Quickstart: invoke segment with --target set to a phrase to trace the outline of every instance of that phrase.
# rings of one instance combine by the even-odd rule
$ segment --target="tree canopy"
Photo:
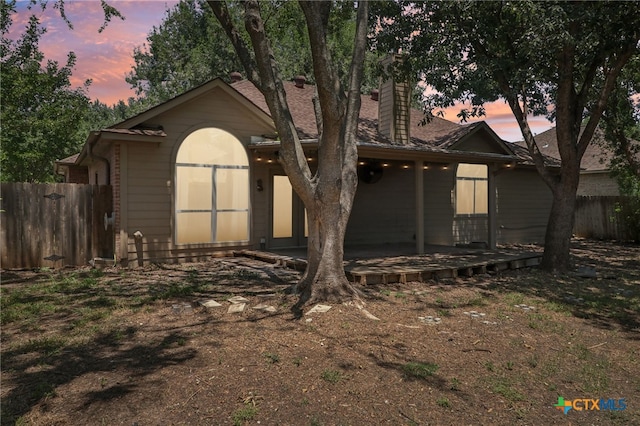
[[[217,77],[228,80],[231,72],[243,70],[234,49],[221,26],[204,0],[187,0],[179,3],[168,11],[162,23],[149,32],[146,44],[137,47],[134,51],[135,66],[125,79],[147,105],[162,102]],[[297,75],[304,75],[310,83],[314,82],[312,59],[307,31],[301,23],[306,19],[296,2],[279,0],[261,2],[261,12],[266,30],[269,34],[272,51],[279,65],[284,80],[291,80]],[[344,85],[348,82],[353,33],[355,29],[355,9],[347,2],[337,2],[329,18],[328,27],[328,43],[333,55],[338,74]],[[377,76],[376,71],[377,55],[370,50],[365,57],[364,89],[377,88]],[[237,2],[230,2],[228,6],[229,14],[234,24],[239,27],[242,23],[243,9]],[[244,34],[244,42],[249,42],[248,36]]]
[[[230,73],[239,70],[240,66],[232,46],[209,8],[203,1],[187,0],[179,3],[167,11],[165,17],[159,26],[154,26],[147,36],[147,44],[135,48],[133,55],[135,63],[131,72],[126,76],[126,80],[136,92],[150,103],[158,103],[176,96],[217,76],[227,78]]]
[[[605,136],[600,141],[603,147],[613,153],[610,164],[611,173],[618,183],[620,193],[627,198],[618,204],[618,209],[631,238],[640,243],[640,57],[635,56],[623,71],[619,83],[610,97],[608,107],[603,117]]]
[[[54,181],[53,160],[64,158],[77,152],[86,135],[76,124],[84,120],[89,108],[89,100],[85,92],[91,82],[87,80],[82,87],[72,88],[70,78],[76,59],[74,52],[69,52],[66,64],[60,66],[57,61],[47,60],[37,46],[45,30],[35,16],[31,16],[24,32],[16,42],[6,36],[12,24],[12,15],[15,11],[15,2],[4,2],[0,5],[2,38],[1,43],[1,96],[0,119],[2,123],[0,164],[3,181],[44,182]]]
[[[405,72],[418,73],[439,92],[424,99],[427,112],[454,105],[455,101],[467,101],[467,108],[461,112],[462,118],[481,114],[484,103],[501,98],[507,102],[517,122],[539,173],[552,192],[553,203],[547,227],[543,268],[566,271],[570,266],[569,249],[581,159],[601,119],[622,71],[631,59],[639,55],[640,25],[640,4],[636,2],[493,1],[409,2],[383,2],[378,5],[380,16],[379,48],[406,52]],[[556,122],[556,133],[562,164],[560,171],[548,166],[538,148],[528,122],[529,113],[546,115]]]
[[[631,181],[640,182],[640,55],[634,57],[623,71],[619,82],[610,97],[608,106],[603,116],[604,127],[606,132],[605,144],[614,154],[611,167],[615,175],[622,178],[621,182],[623,193],[630,193],[640,197],[640,183],[636,184],[637,188],[633,191]]]

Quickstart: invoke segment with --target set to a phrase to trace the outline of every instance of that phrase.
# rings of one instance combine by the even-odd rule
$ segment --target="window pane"
[[[197,130],[189,135],[183,142],[180,148],[176,159],[177,163],[201,164],[214,165],[248,165],[248,158],[242,143],[229,133],[219,129],[213,128],[206,128]]]
[[[249,173],[247,169],[230,169],[216,168],[216,210],[223,210],[232,209],[237,210],[247,210],[249,207]]]
[[[468,164],[462,163],[458,165],[457,172],[457,177],[461,177],[486,178],[488,177],[488,169],[486,165],[482,164]]]
[[[273,238],[288,238],[293,236],[292,223],[292,188],[289,180],[287,176],[277,176],[277,175],[273,177],[274,188],[273,189]]]
[[[177,188],[176,193],[176,210],[212,210],[212,169],[207,167],[182,167],[178,166],[176,172],[176,184]]]
[[[211,212],[190,212],[186,213],[176,213],[176,241],[178,244],[193,243],[207,243],[211,242]]]
[[[176,212],[175,223],[177,244],[194,243],[211,243],[213,238],[217,241],[247,241],[249,237],[249,177],[247,153],[242,143],[231,134],[220,129],[204,128],[191,133],[182,143],[177,153],[175,203]],[[199,212],[185,212],[185,210],[199,210]],[[241,210],[231,212],[225,210]]]
[[[456,183],[456,214],[488,214],[488,166],[483,164],[471,164],[459,163],[457,169],[456,174],[457,178]]]
[[[474,214],[474,180],[464,180],[460,179],[457,180],[456,195],[456,214]]]
[[[477,180],[475,188],[475,214],[488,214],[488,182],[485,180]]]
[[[216,242],[245,241],[249,239],[248,218],[248,212],[217,212],[216,235]]]

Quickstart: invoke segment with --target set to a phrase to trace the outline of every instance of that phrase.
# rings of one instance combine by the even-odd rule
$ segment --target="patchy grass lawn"
[[[80,424],[294,425],[559,424],[640,425],[640,247],[588,241],[575,241],[573,253],[577,266],[597,268],[597,278],[580,278],[574,274],[557,276],[530,269],[435,282],[365,287],[367,310],[381,321],[370,320],[353,306],[337,305],[327,312],[295,317],[290,310],[296,299],[283,291],[298,273],[247,259],[217,259],[206,263],[147,267],[140,269],[3,271],[1,291],[2,354],[2,423],[23,425]],[[566,415],[554,407],[561,397],[579,407],[595,408],[593,403],[574,400],[605,398],[608,410],[569,410]],[[236,314],[226,313],[233,295],[248,298],[247,310]],[[223,306],[206,309],[197,302],[213,298]],[[275,313],[252,308],[261,305],[273,306]]]

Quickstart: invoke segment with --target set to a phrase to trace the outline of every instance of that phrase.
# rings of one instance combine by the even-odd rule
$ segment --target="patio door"
[[[307,234],[306,211],[302,202],[293,189],[287,176],[283,174],[273,174],[271,180],[271,210],[269,248],[301,247],[306,246]]]

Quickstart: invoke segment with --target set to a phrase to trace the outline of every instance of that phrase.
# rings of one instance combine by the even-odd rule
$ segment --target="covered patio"
[[[445,278],[468,277],[478,274],[493,273],[509,269],[516,269],[539,265],[542,255],[542,247],[534,245],[516,245],[502,246],[492,250],[482,247],[456,247],[429,245],[425,247],[425,254],[416,254],[413,244],[371,245],[345,247],[345,271],[349,280],[360,285],[417,282],[423,282]],[[265,251],[251,250],[236,250],[233,255],[252,258],[276,264],[281,266],[298,270],[304,270],[306,266],[306,248],[295,248]]]

